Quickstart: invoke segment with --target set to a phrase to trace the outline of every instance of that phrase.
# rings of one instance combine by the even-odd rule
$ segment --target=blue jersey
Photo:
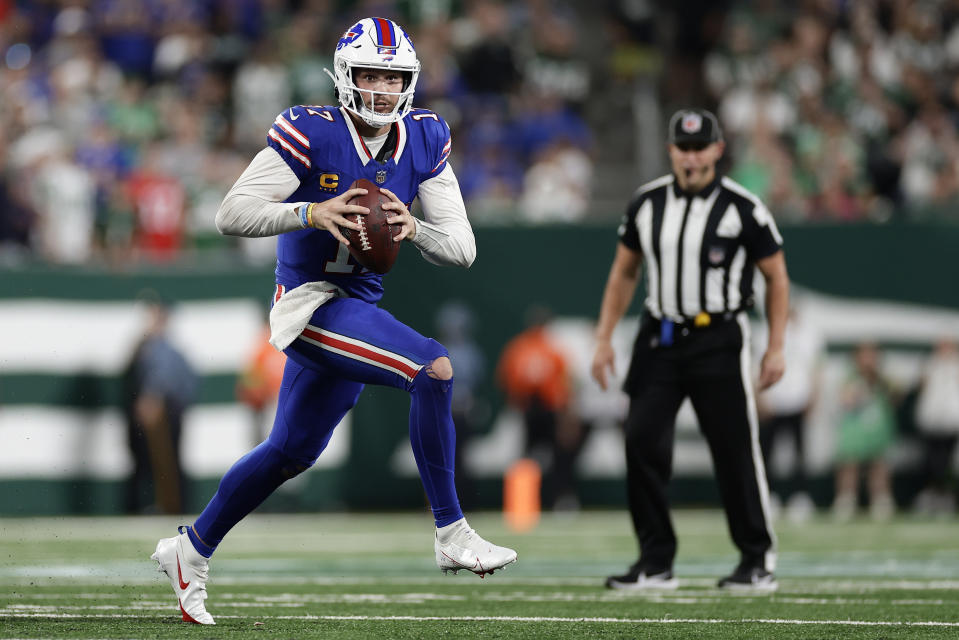
[[[365,178],[390,190],[409,207],[417,194],[420,183],[438,175],[445,168],[451,147],[450,128],[439,115],[424,109],[414,109],[402,120],[393,124],[390,136],[397,142],[383,162],[372,156],[348,114],[342,108],[327,106],[294,106],[278,115],[268,133],[267,144],[277,152],[300,179],[300,186],[286,202],[322,202],[345,192],[356,179]],[[276,281],[289,290],[310,281],[326,281],[337,285],[353,297],[375,304],[383,294],[382,276],[361,266],[350,256],[349,251],[326,230],[305,229],[281,234],[278,239]]]

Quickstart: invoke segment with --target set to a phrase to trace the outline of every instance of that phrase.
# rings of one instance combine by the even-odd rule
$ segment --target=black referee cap
[[[668,143],[679,145],[686,143],[702,144],[704,145],[723,140],[722,132],[717,117],[711,112],[704,109],[681,109],[673,114],[669,122],[668,135]]]

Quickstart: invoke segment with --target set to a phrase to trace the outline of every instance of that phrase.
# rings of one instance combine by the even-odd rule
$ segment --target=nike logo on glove
[[[291,120],[295,120],[298,119],[299,115],[295,114],[294,113],[292,109],[289,110]]]
[[[179,556],[177,554],[177,563],[178,577],[179,587],[184,590],[188,588],[191,582],[184,582],[182,577],[182,573],[179,560]]]

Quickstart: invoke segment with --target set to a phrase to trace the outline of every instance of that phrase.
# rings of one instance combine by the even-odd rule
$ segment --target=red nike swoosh
[[[178,579],[180,588],[184,590],[188,588],[190,584],[189,582],[184,582],[182,576],[182,572],[180,566],[179,560],[179,556],[177,554],[177,559]]]

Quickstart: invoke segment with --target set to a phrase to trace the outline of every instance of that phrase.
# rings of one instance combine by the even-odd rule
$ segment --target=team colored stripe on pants
[[[403,356],[388,351],[366,342],[319,328],[308,324],[299,338],[320,348],[394,373],[403,377],[408,381],[412,381],[422,366]]]

